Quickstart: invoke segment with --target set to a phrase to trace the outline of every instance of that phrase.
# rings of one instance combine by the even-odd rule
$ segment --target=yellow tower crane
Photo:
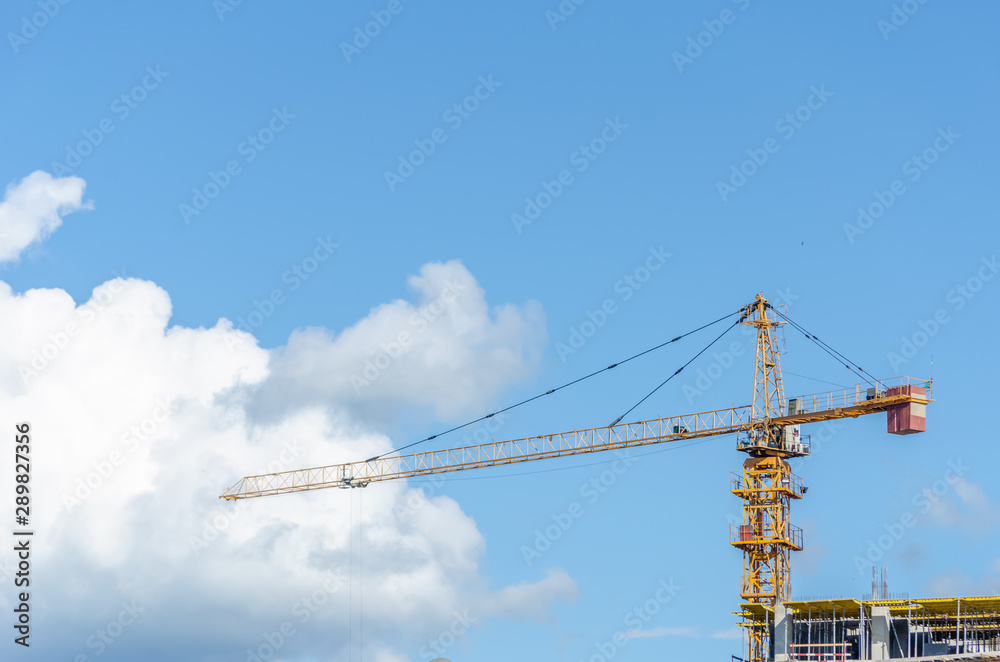
[[[731,525],[731,544],[744,552],[741,589],[743,625],[748,631],[747,662],[764,662],[769,658],[770,636],[768,626],[746,615],[791,599],[789,555],[803,548],[801,529],[789,523],[789,501],[803,497],[802,480],[792,472],[786,459],[810,455],[810,445],[799,433],[799,425],[886,412],[889,433],[907,434],[924,430],[927,404],[932,401],[932,383],[907,377],[869,381],[846,389],[788,399],[784,397],[775,328],[790,321],[759,294],[755,301],[739,310],[739,323],[756,328],[756,362],[752,405],[606,426],[447,449],[375,457],[363,461],[244,477],[219,497],[233,500],[329,488],[360,488],[376,482],[437,474],[736,433],[739,450],[749,455],[741,472],[731,475],[732,493],[744,500],[742,523]],[[805,335],[830,351],[829,347],[793,323]]]

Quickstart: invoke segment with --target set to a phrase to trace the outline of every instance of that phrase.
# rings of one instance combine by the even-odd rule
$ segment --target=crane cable
[[[349,544],[349,629],[349,662],[353,662],[353,638],[354,634],[353,621],[353,567],[354,547],[353,543],[354,537],[353,516],[354,512],[354,490],[351,490],[350,503]]]
[[[363,573],[364,541],[364,505],[363,503],[364,491],[360,491],[359,504],[359,585],[359,661],[363,662],[364,640],[364,632],[363,628],[364,620],[364,593]]]
[[[625,417],[666,384],[679,374],[689,365],[717,342],[737,325],[741,322],[741,317],[687,362],[679,368],[634,405],[611,423],[609,427],[616,425]]]
[[[363,559],[364,551],[363,492],[359,492],[359,501],[358,553],[359,561],[359,626],[358,630],[359,652],[359,659],[363,661],[363,644],[364,640],[363,623],[364,619],[363,602]],[[352,489],[350,501],[349,542],[349,635],[349,660],[354,660],[354,630],[353,605],[354,601],[353,582],[354,537],[355,533],[353,524],[355,507],[354,502],[354,493]]]
[[[850,388],[850,386],[838,383],[820,379],[785,370],[783,368],[782,372],[783,376],[785,375],[789,375],[806,379],[835,386],[839,388]]]
[[[469,426],[551,394],[610,370],[684,338],[716,324],[736,314],[742,313],[743,309],[741,309],[723,316],[716,320],[643,351],[620,361],[547,391],[468,422],[417,441],[405,445],[388,452],[368,458],[365,462],[370,462],[399,452]]]
[[[851,361],[846,357],[800,325],[792,320],[785,314],[775,308],[771,308],[774,312],[783,318],[798,331],[814,342],[822,349],[839,362],[842,362],[847,369],[850,370],[865,382],[876,383],[879,381],[855,362]]]
[[[670,376],[610,425],[615,425],[624,417],[652,395],[702,354],[710,348],[738,324],[743,318],[741,317],[710,343]],[[598,461],[593,463],[526,472],[511,474],[504,474],[496,476],[481,476],[466,478],[451,478],[450,481],[479,479],[528,475],[586,467],[608,463],[608,461]],[[634,456],[640,457],[670,450],[678,450],[710,441],[712,438],[706,438],[684,446],[677,446],[665,448]],[[430,481],[410,481],[418,483]]]

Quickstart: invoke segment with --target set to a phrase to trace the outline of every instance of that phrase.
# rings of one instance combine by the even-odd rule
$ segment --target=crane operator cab
[[[810,435],[801,435],[801,425],[788,425],[786,426],[772,426],[770,430],[766,430],[759,428],[752,429],[739,433],[738,448],[753,455],[777,455],[785,457],[798,457],[810,455]]]

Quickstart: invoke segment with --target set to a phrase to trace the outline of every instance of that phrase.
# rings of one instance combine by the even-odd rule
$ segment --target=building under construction
[[[742,604],[742,625],[771,643],[769,659],[778,662],[829,660],[963,660],[1000,661],[1000,596],[928,599],[878,599],[872,600],[836,599],[780,602],[773,606],[759,603]]]

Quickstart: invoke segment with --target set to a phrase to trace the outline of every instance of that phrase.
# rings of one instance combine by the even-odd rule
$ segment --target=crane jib
[[[244,477],[220,497],[229,500],[337,487],[342,488],[364,487],[372,482],[414,477],[635,447],[763,429],[773,429],[882,412],[910,403],[924,405],[932,400],[925,382],[906,378],[858,385],[854,388],[788,399],[783,406],[782,416],[756,421],[752,419],[752,406],[745,406],[683,415],[448,449],[436,450],[284,472]],[[754,436],[748,445],[741,439],[740,450],[791,456],[808,454],[774,446],[774,438],[769,442],[758,442]]]

